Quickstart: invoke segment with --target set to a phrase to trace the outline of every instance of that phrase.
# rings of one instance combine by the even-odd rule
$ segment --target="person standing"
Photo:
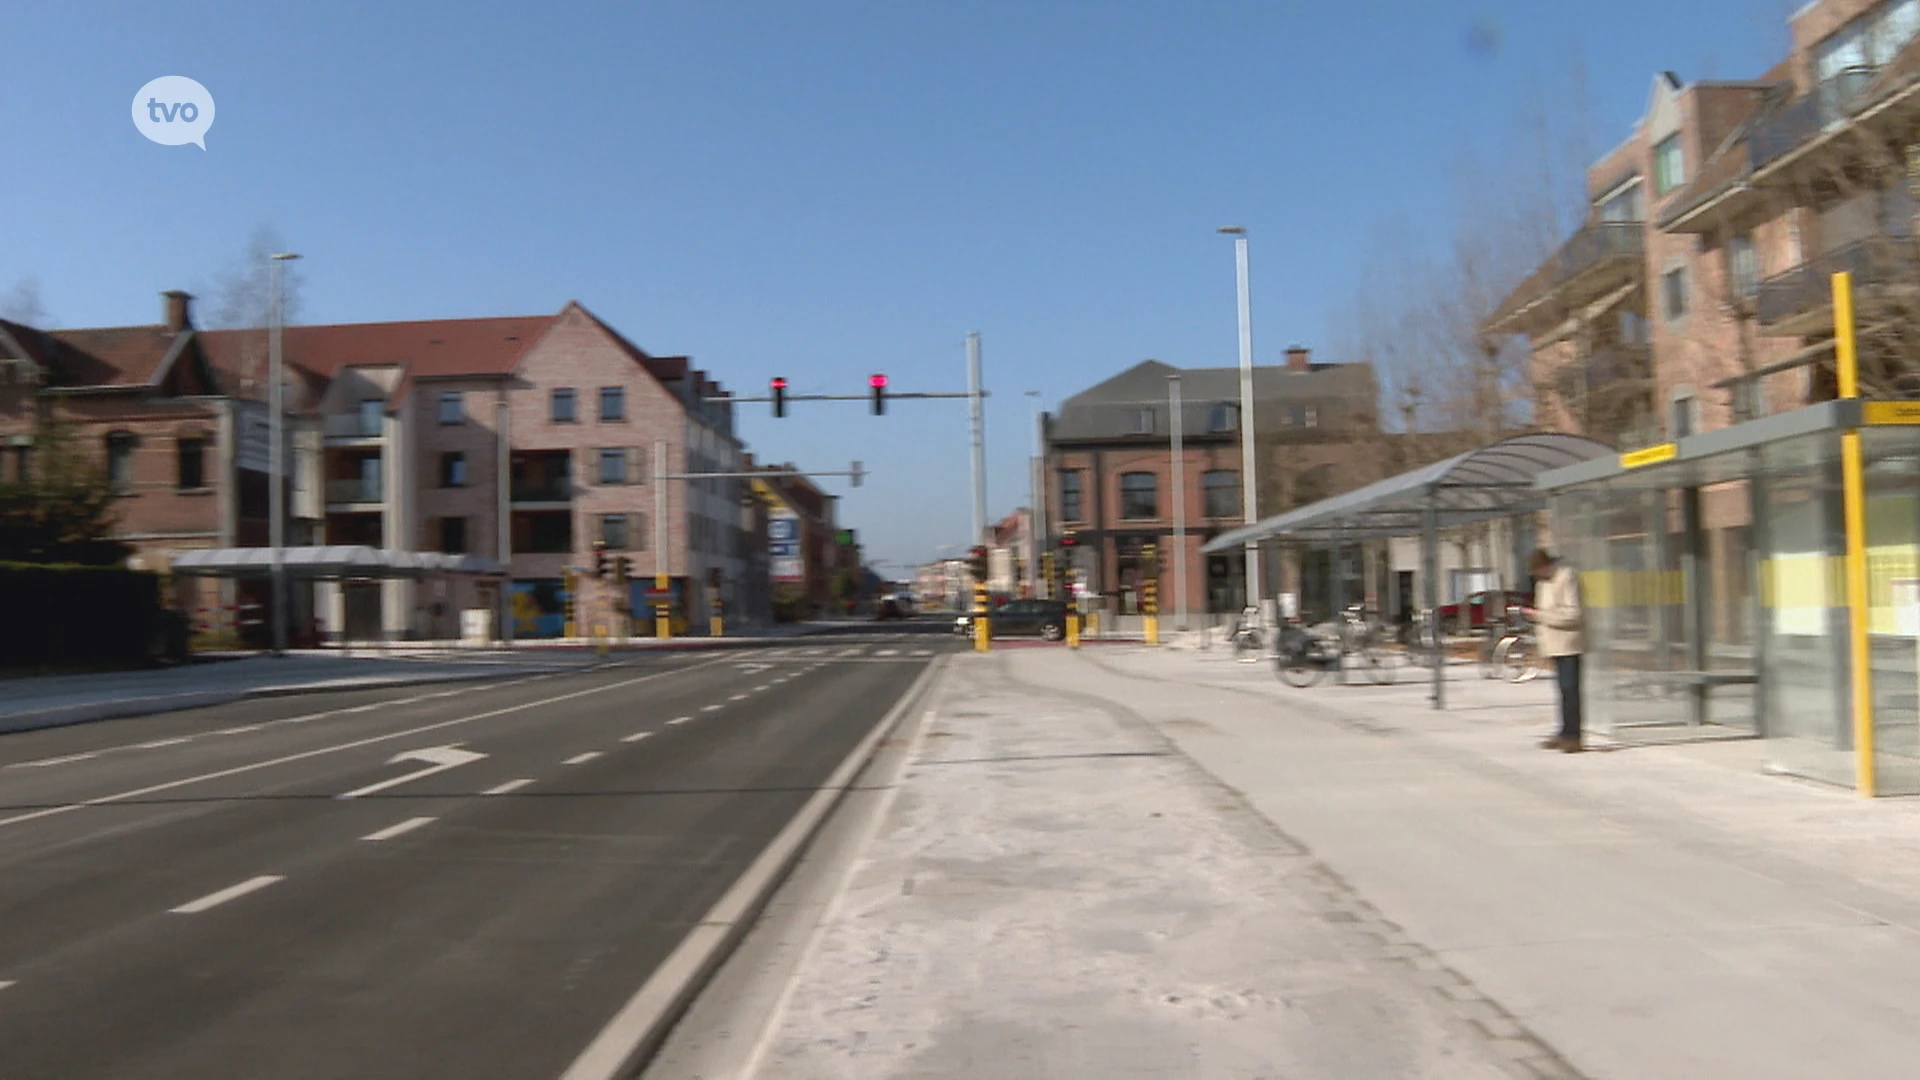
[[[1575,753],[1583,751],[1581,700],[1581,662],[1584,649],[1584,613],[1577,574],[1571,566],[1541,547],[1530,554],[1527,568],[1536,585],[1534,606],[1523,609],[1525,615],[1537,624],[1537,639],[1542,655],[1552,658],[1556,670],[1560,707],[1560,726],[1557,733],[1539,744],[1544,749]]]

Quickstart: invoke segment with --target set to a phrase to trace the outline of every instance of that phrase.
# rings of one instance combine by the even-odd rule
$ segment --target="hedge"
[[[11,668],[57,665],[125,665],[142,663],[149,658],[160,610],[157,574],[115,567],[0,562],[0,667]]]

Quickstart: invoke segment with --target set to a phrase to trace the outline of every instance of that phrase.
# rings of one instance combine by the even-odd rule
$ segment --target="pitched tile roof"
[[[405,377],[393,392],[394,401],[404,397],[414,379],[455,376],[496,376],[510,374],[525,353],[556,319],[553,315],[288,326],[284,329],[283,360],[310,384],[323,385],[346,368],[358,366],[397,366],[405,369]],[[203,331],[199,337],[211,363],[229,385],[238,386],[263,381],[267,332],[261,329]]]

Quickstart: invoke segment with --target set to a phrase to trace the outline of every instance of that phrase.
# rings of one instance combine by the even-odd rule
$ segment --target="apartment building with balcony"
[[[1791,18],[1792,53],[1756,80],[1683,83],[1670,72],[1654,77],[1646,113],[1629,136],[1587,171],[1588,221],[1510,294],[1486,323],[1488,333],[1524,335],[1532,351],[1539,417],[1550,427],[1587,434],[1632,449],[1831,398],[1836,394],[1830,276],[1835,270],[1851,270],[1858,295],[1864,379],[1890,395],[1915,390],[1914,300],[1920,295],[1920,250],[1915,249],[1913,184],[1920,175],[1920,0],[1817,0]]]
[[[565,629],[566,573],[592,571],[597,542],[613,557],[627,556],[633,573],[627,596],[615,596],[609,582],[575,578],[582,624],[613,626],[625,610],[643,611],[656,570],[667,573],[682,613],[705,613],[706,590],[746,572],[742,501],[715,480],[668,480],[664,529],[656,510],[655,447],[665,446],[665,473],[728,471],[741,455],[722,390],[684,358],[650,356],[576,302],[554,315],[288,327],[283,338],[295,472],[294,492],[290,535],[312,542],[484,556],[509,566],[506,595],[488,581],[452,579],[322,582],[295,604],[325,641],[457,636],[463,609],[506,611],[516,637],[558,636]],[[207,345],[229,368],[249,372],[258,366],[243,332],[212,332]]]
[[[1173,607],[1174,499],[1183,497],[1187,536],[1184,559],[1192,612],[1236,612],[1246,604],[1244,561],[1239,555],[1201,555],[1204,542],[1244,523],[1239,368],[1181,368],[1149,359],[1063,401],[1057,413],[1044,415],[1047,544],[1055,547],[1069,528],[1078,540],[1066,555],[1105,609],[1118,614],[1138,614],[1144,545],[1156,543],[1162,572],[1162,606]],[[1373,480],[1379,456],[1365,446],[1379,435],[1376,379],[1371,365],[1315,363],[1306,348],[1288,348],[1283,365],[1256,365],[1254,372],[1254,426],[1259,481],[1259,514],[1275,513]],[[1182,495],[1175,494],[1168,376],[1178,374],[1182,385]],[[1269,552],[1262,574],[1267,594],[1301,585],[1299,563]]]

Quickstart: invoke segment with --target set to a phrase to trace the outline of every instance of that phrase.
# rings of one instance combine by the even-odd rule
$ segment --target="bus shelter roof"
[[[293,578],[366,578],[419,577],[437,574],[459,574],[481,576],[504,576],[507,570],[502,563],[477,556],[400,550],[354,545],[281,547],[284,573]],[[184,574],[237,577],[265,576],[271,573],[274,549],[267,547],[196,549],[179,553],[170,561],[173,572]]]
[[[1433,508],[1440,529],[1544,508],[1544,494],[1535,484],[1542,473],[1615,454],[1609,446],[1583,436],[1548,432],[1519,435],[1223,533],[1204,545],[1204,552],[1222,552],[1267,539],[1325,542],[1418,534],[1424,527],[1427,508]]]

